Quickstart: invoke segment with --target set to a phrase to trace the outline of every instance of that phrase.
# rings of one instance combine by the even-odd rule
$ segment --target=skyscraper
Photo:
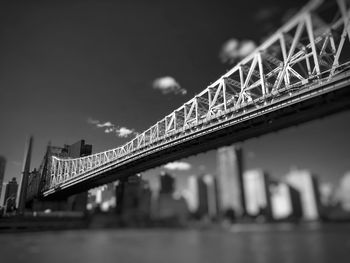
[[[27,148],[25,152],[24,163],[24,167],[23,167],[21,184],[20,189],[19,198],[18,211],[20,215],[24,212],[26,204],[27,192],[29,176],[30,172],[31,159],[33,140],[33,139],[32,135],[29,139]]]
[[[175,189],[175,180],[173,176],[164,172],[161,172],[160,177],[160,194],[173,194]]]
[[[188,206],[189,210],[191,213],[195,213],[197,211],[199,203],[198,191],[198,187],[197,178],[195,175],[192,175],[188,177],[188,185],[187,190],[185,196]]]
[[[270,188],[271,196],[271,205],[272,215],[273,219],[277,220],[290,219],[297,219],[301,218],[302,214],[301,205],[300,195],[298,191],[286,183],[282,183],[278,182],[280,183],[275,183],[271,184]]]
[[[271,204],[269,188],[269,179],[267,174],[260,170],[249,170],[244,173],[244,191],[245,195],[246,205],[247,214],[251,216],[263,216],[268,219],[271,218]]]
[[[159,177],[160,185],[158,196],[155,203],[154,210],[152,216],[160,220],[165,220],[182,221],[186,219],[188,215],[188,211],[186,203],[183,197],[179,196],[175,199],[176,195],[174,194],[175,188],[175,178],[171,175],[162,171]]]
[[[218,188],[217,183],[216,177],[212,176],[214,175],[207,174],[203,176],[203,180],[206,185],[207,191],[208,211],[209,216],[213,218],[217,216],[219,212]]]
[[[216,178],[209,174],[204,175],[196,176],[193,175],[188,178],[188,187],[185,196],[190,212],[199,218],[208,217],[215,218],[218,214],[218,207],[217,184],[215,179]]]
[[[203,217],[207,215],[208,215],[208,195],[207,186],[203,179],[203,176],[201,176],[191,175],[188,179],[188,187],[186,195],[187,205],[188,203],[189,210],[192,214],[199,218]]]
[[[348,172],[341,178],[340,182],[340,186],[338,192],[339,197],[338,198],[342,207],[345,211],[350,211],[350,172]]]
[[[201,218],[209,215],[208,195],[208,189],[206,183],[204,182],[204,178],[202,174],[201,176],[197,177],[198,193],[198,201],[197,216],[199,216]]]
[[[241,216],[246,213],[245,202],[245,198],[243,186],[243,179],[242,175],[243,171],[243,167],[242,148],[235,146],[231,146],[225,147],[219,149],[217,153],[218,184],[218,187],[220,199],[220,209],[223,214],[229,210],[233,210],[236,216]]]
[[[318,219],[320,215],[319,211],[320,199],[318,185],[316,177],[306,170],[291,170],[286,176],[286,181],[292,186],[299,191],[301,200],[303,216],[303,219],[308,220],[314,220]]]
[[[2,188],[3,180],[5,171],[6,161],[5,157],[1,156],[0,157],[0,197],[1,199]]]
[[[6,210],[6,212],[11,212],[15,210],[16,206],[17,193],[18,189],[18,184],[15,177],[13,177],[11,181],[8,183],[7,184],[5,189],[4,206]]]
[[[118,214],[123,216],[126,219],[136,220],[141,219],[146,219],[150,217],[151,205],[151,193],[148,182],[142,179],[141,174],[130,176],[124,181],[119,181],[116,190],[116,210]]]

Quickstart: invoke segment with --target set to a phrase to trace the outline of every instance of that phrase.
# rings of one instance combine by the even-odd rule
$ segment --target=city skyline
[[[269,24],[277,27],[281,25],[280,16],[271,11],[274,6],[282,15],[292,8],[300,7],[304,2],[286,1],[283,6],[276,1],[260,3],[251,10],[248,2],[234,7],[225,1],[212,12],[211,3],[201,2],[200,13],[194,15],[180,4],[164,5],[146,5],[136,2],[136,15],[146,21],[144,30],[137,29],[139,25],[121,13],[130,10],[129,4],[101,4],[63,5],[56,9],[54,3],[41,6],[30,5],[26,10],[10,3],[3,8],[1,28],[5,35],[0,51],[4,58],[1,63],[0,83],[3,88],[0,106],[0,121],[2,125],[0,140],[0,153],[8,159],[4,182],[21,175],[25,139],[30,133],[35,136],[32,167],[38,167],[49,141],[56,145],[69,144],[83,138],[92,144],[96,152],[116,147],[127,141],[88,123],[89,118],[99,121],[98,126],[110,122],[119,127],[127,127],[136,131],[142,131],[192,96],[200,91],[231,66],[220,64],[218,56],[221,45],[232,37],[242,40],[249,38],[257,43],[268,34],[268,30],[256,31],[256,24],[265,23],[261,11],[269,16]],[[322,180],[334,182],[350,169],[348,159],[349,143],[347,139],[350,129],[350,112],[345,112],[336,115],[247,141],[243,143],[247,153],[247,168],[262,168],[277,177],[284,174],[293,166],[310,169],[320,175]],[[164,94],[152,88],[153,80],[171,74],[188,93]],[[180,175],[199,172],[204,163],[209,173],[216,174],[213,152],[186,159],[192,166],[192,170],[175,172]],[[241,20],[247,24],[246,32],[242,32],[235,27]],[[145,118],[136,118],[139,109],[146,109]],[[176,19],[177,10],[185,14],[182,21]],[[169,18],[159,15],[159,9],[167,14]],[[124,18],[127,22],[126,28],[120,26]],[[190,7],[197,7],[198,2],[190,2]],[[143,45],[148,52],[140,51],[139,45]],[[122,37],[134,45],[127,46]],[[10,17],[21,17],[14,23]],[[220,12],[227,12],[230,16],[222,16]],[[198,33],[198,39],[193,38],[193,32]],[[153,106],[147,109],[145,101]],[[63,21],[62,14],[70,18]],[[199,46],[202,41],[206,43],[205,47]],[[58,37],[53,31],[61,32]],[[148,12],[139,11],[144,7]],[[208,14],[213,15],[209,22]],[[18,37],[25,38],[21,43]],[[146,68],[152,62],[153,67]],[[48,17],[43,10],[53,17]]]

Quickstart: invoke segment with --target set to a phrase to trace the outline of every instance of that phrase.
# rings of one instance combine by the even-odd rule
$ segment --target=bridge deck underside
[[[311,90],[316,94],[307,96],[300,94],[306,98],[295,99],[295,97],[290,98],[277,107],[273,104],[264,109],[264,114],[255,114],[255,116],[213,131],[199,134],[198,136],[191,134],[187,140],[182,140],[176,144],[172,141],[172,146],[161,150],[152,152],[147,155],[131,161],[120,164],[115,167],[111,167],[102,172],[71,184],[65,188],[59,188],[45,196],[46,199],[54,199],[84,191],[113,181],[122,179],[134,174],[156,167],[169,162],[214,149],[223,146],[232,144],[295,125],[341,111],[345,110],[350,108],[350,96],[349,77],[347,73],[345,78],[341,78],[338,83],[334,82],[329,83],[327,87],[321,87],[320,90]],[[250,112],[246,114],[254,114],[254,112]],[[257,109],[257,113],[262,109]]]

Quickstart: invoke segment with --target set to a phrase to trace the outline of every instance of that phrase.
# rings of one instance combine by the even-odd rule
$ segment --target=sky
[[[239,43],[258,43],[281,25],[281,20],[306,2],[293,0],[227,1],[150,1],[0,1],[0,155],[7,157],[7,163],[4,182],[20,176],[26,140],[30,134],[34,136],[32,167],[38,167],[43,157],[47,143],[51,141],[53,145],[71,144],[81,139],[93,145],[93,153],[117,147],[132,138],[133,134],[143,131],[201,91],[233,66],[222,59],[220,52],[224,43],[232,38]],[[322,180],[335,182],[350,169],[349,155],[350,113],[345,112],[243,142],[246,169],[263,168],[277,178],[284,174],[292,167],[307,168],[319,175]],[[204,171],[216,174],[216,158],[215,151],[182,160],[191,163],[191,170],[173,172],[183,184],[187,175]],[[149,178],[158,173],[160,169],[154,169],[145,173]],[[173,90],[167,93],[160,84],[169,85]],[[122,136],[130,133],[128,139]]]

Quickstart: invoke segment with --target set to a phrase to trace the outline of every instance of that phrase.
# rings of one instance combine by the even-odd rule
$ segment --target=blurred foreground
[[[263,263],[284,262],[296,262],[300,263],[307,262],[349,262],[350,240],[350,224],[325,224],[313,223],[296,225],[287,223],[278,224],[236,224],[223,228],[212,227],[204,229],[183,229],[179,230],[159,229],[127,230],[113,229],[64,231],[60,232],[48,232],[5,234],[0,235],[0,246],[1,262],[48,262],[52,263],[59,262],[163,262],[169,263],[174,262],[259,262]]]

